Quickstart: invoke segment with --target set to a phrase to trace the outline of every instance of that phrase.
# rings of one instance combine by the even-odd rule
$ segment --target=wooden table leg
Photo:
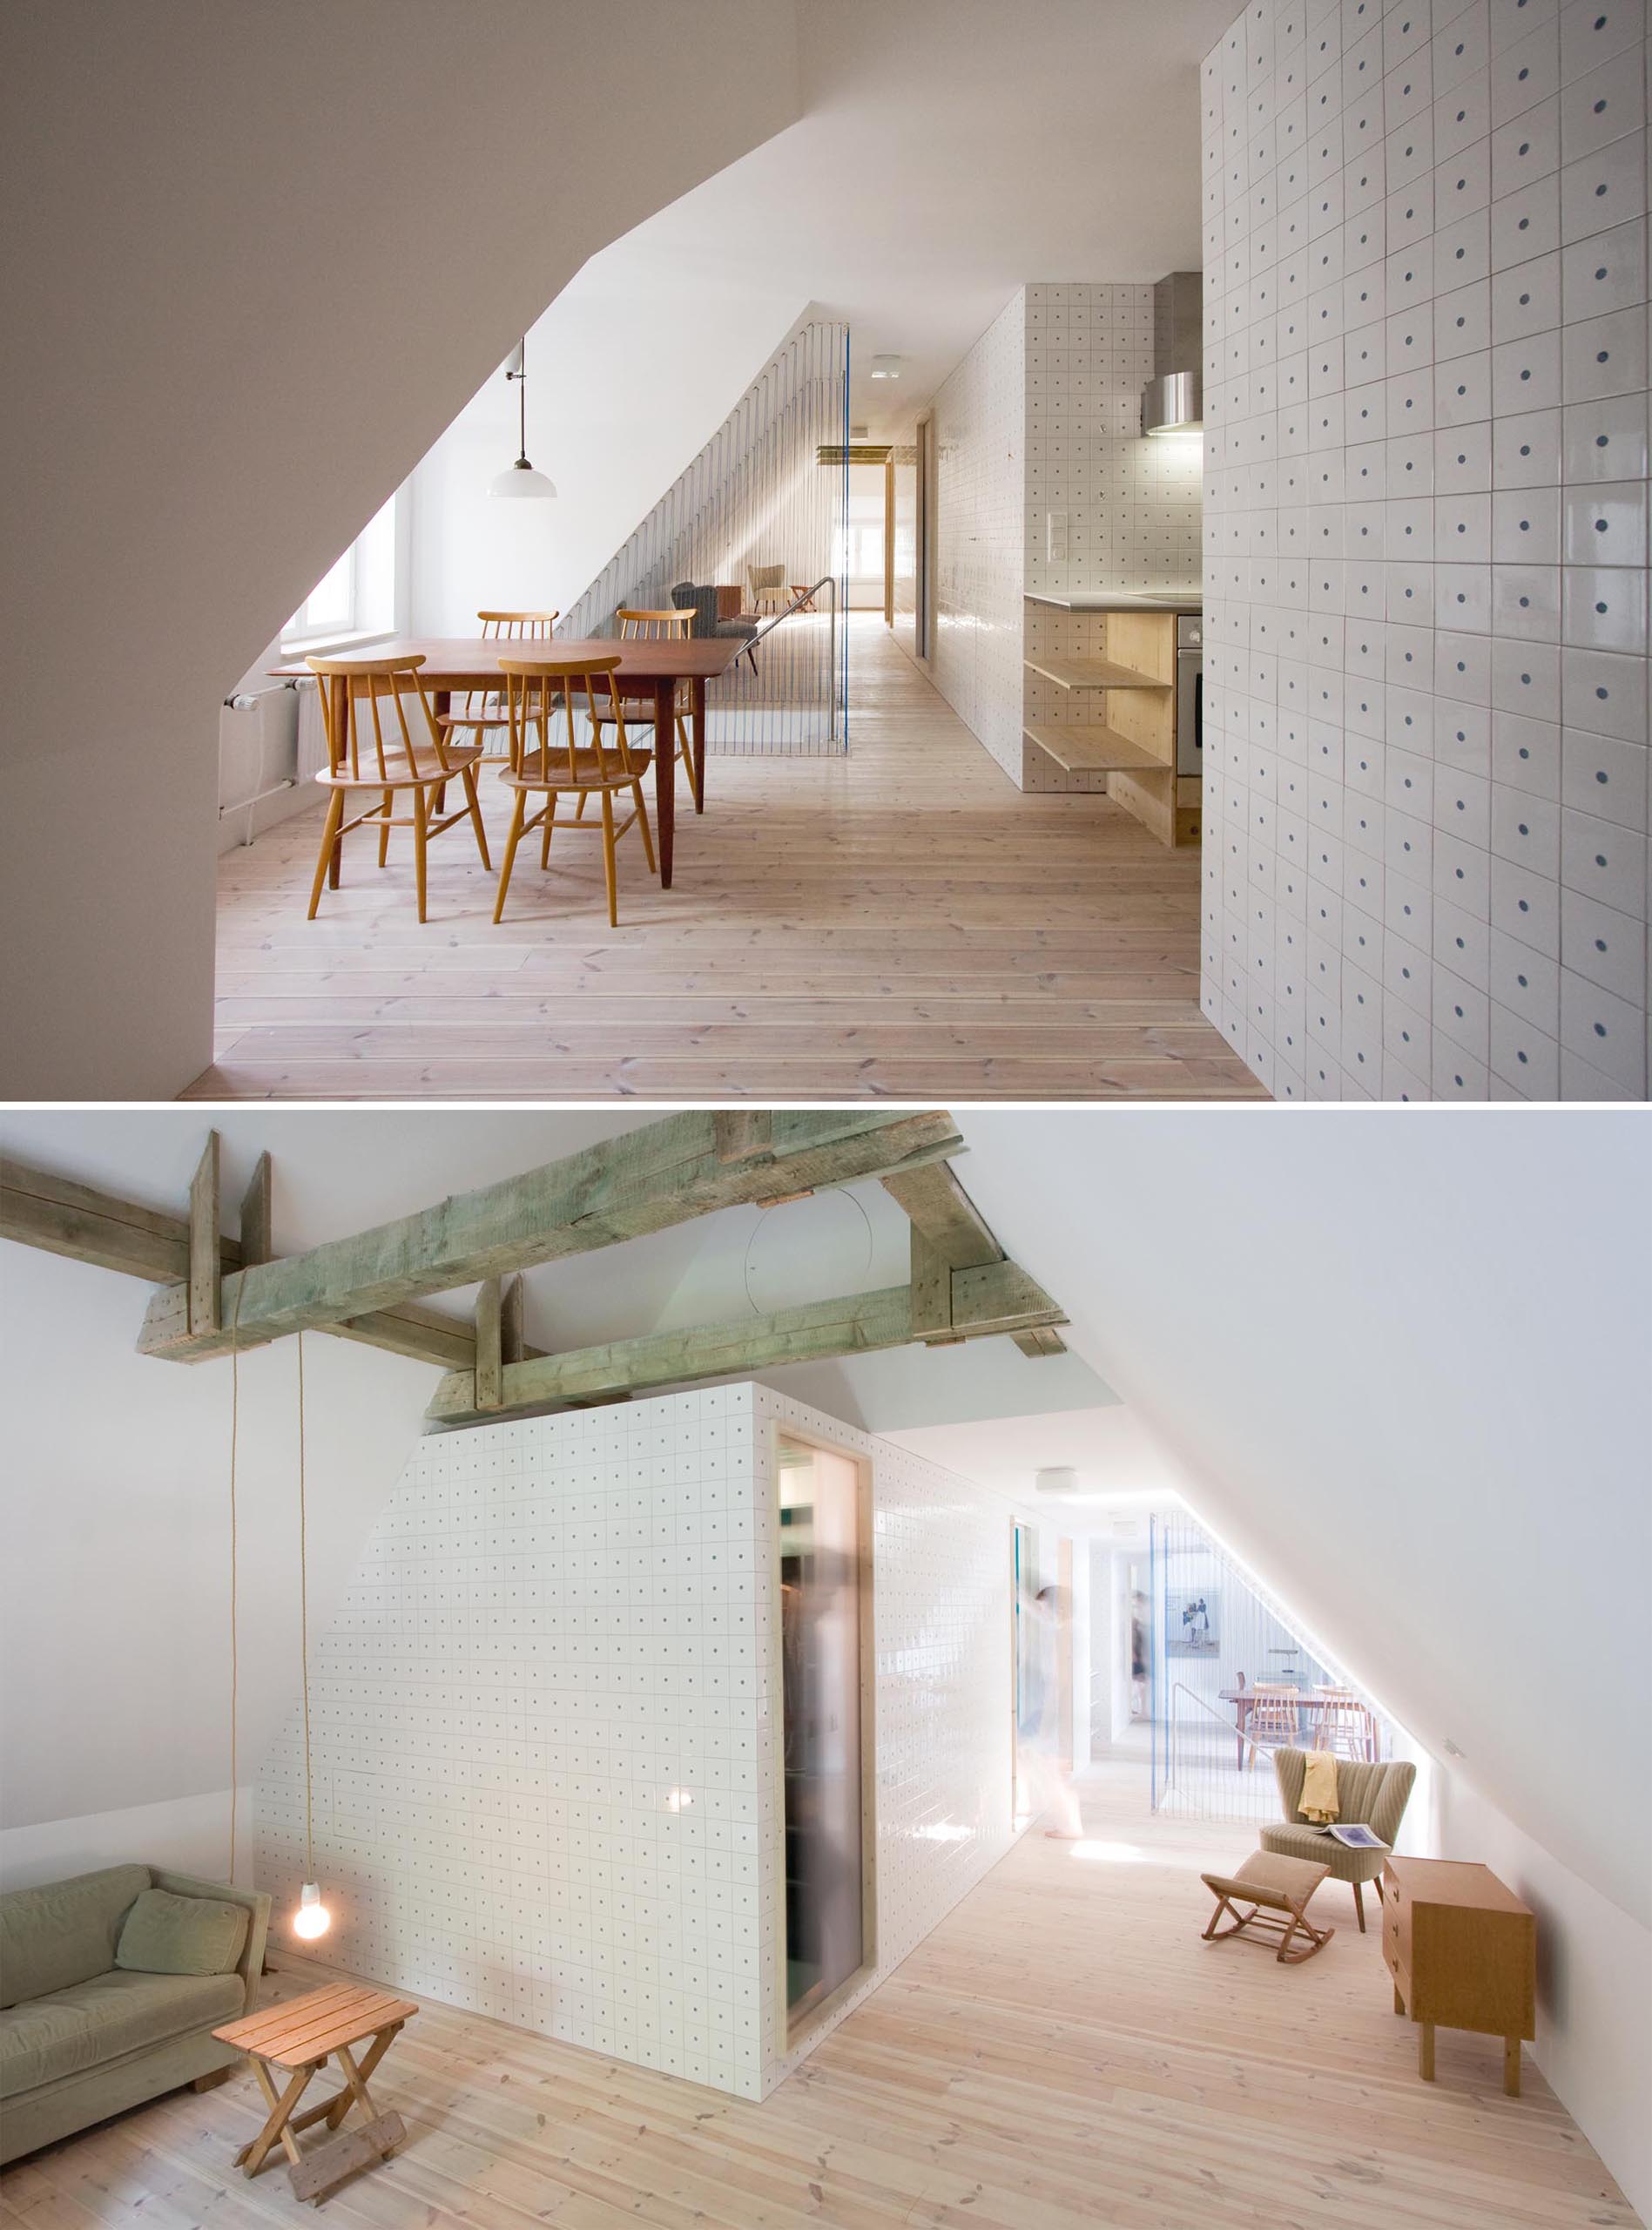
[[[674,722],[676,681],[668,678],[655,684],[654,746],[657,802],[657,828],[662,888],[670,889],[672,881],[676,747]]]
[[[272,2109],[259,2135],[236,2156],[248,2179],[256,2175],[264,2166],[267,2154],[279,2139],[291,2162],[296,2166],[301,2158],[288,2124],[292,2112],[316,2070],[316,2063],[294,2071],[284,2091],[278,2095],[263,2060],[251,2055],[255,2073]]]
[[[691,682],[691,741],[694,767],[695,808],[698,814],[704,811],[706,744],[705,715],[706,683],[703,677],[695,677]]]
[[[1435,2076],[1434,2051],[1435,2025],[1431,2020],[1419,2023],[1419,2071],[1421,2079],[1433,2082]]]
[[[343,2050],[338,2055],[346,2075],[347,2087],[326,2111],[328,2127],[338,2128],[354,2099],[359,2098],[370,2120],[377,2113],[367,2091],[367,2078],[373,2074],[402,2025],[399,2023],[376,2033],[359,2070]]]
[[[1393,2010],[1396,2016],[1403,2016],[1406,2009],[1404,2001],[1397,1983],[1393,1989]]]
[[[1504,2040],[1504,2088],[1507,2095],[1518,2098],[1521,2094],[1521,2049],[1520,2037],[1507,2037]]]

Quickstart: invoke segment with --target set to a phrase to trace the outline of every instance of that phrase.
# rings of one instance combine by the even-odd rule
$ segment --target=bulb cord
[[[238,1337],[244,1281],[238,1279],[235,1305],[231,1331],[232,1406],[229,1477],[230,1618],[231,1681],[230,1686],[230,1801],[228,1882],[234,1884],[237,1851],[238,1768],[237,1741],[239,1672],[238,1632],[238,1459],[239,1440],[239,1357]]]
[[[303,1332],[297,1335],[299,1530],[301,1683],[305,1768],[306,1841],[306,1881],[315,1880],[313,1830],[313,1781],[309,1691],[307,1665],[307,1578],[305,1397]]]

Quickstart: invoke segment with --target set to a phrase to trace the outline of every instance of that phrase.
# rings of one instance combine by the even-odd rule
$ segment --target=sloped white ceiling
[[[972,1148],[957,1169],[1004,1244],[1074,1314],[1073,1344],[1186,1462],[1193,1504],[1437,1755],[1452,1740],[1474,1787],[1564,1864],[1644,1923],[1652,1834],[1652,1645],[1644,1605],[1652,1569],[1652,1129],[1637,1112],[1285,1114],[1278,1110],[1008,1112],[974,1109],[961,1121]]]

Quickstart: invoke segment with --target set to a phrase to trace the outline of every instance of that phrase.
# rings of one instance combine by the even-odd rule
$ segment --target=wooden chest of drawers
[[[1534,1915],[1488,1868],[1478,1863],[1389,1857],[1382,1875],[1382,1952],[1393,1980],[1395,2010],[1419,2024],[1419,2071],[1424,2079],[1433,2080],[1435,2024],[1498,2035],[1504,2039],[1504,2088],[1511,2095],[1520,2094],[1521,2041],[1534,2037],[1535,1936]]]

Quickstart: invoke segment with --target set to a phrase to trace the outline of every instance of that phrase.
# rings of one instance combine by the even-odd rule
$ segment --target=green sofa
[[[228,2069],[240,2056],[212,2037],[212,2030],[254,2009],[270,1910],[268,1896],[131,1863],[0,1896],[0,2164],[185,2084]],[[147,1900],[127,1931],[140,1895],[153,1890],[168,1896]],[[205,1900],[196,1916],[172,1900]],[[144,1970],[145,1959],[167,1971]]]

